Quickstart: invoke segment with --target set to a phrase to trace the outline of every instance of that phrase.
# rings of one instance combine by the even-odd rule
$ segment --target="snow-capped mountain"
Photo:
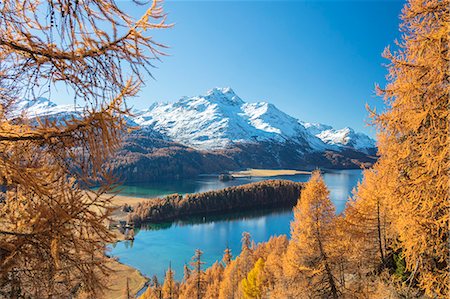
[[[265,102],[247,103],[237,96],[231,88],[214,88],[205,95],[192,97],[185,97],[173,103],[157,103],[153,105],[134,119],[136,123],[143,127],[149,127],[168,136],[173,140],[197,149],[210,150],[227,148],[237,143],[252,143],[266,141],[282,143],[287,141],[299,144],[299,151],[321,151],[327,149],[335,150],[344,146],[360,150],[375,147],[374,141],[369,137],[361,133],[357,133],[348,127],[337,131],[328,125],[301,122],[276,108],[273,104]]]
[[[347,127],[342,129],[338,130],[333,129],[325,130],[320,133],[316,135],[318,137],[327,144],[348,146],[358,150],[362,150],[375,147],[375,141],[366,135],[362,133],[355,132],[352,128]]]
[[[346,127],[342,129],[335,129],[330,126],[318,123],[306,123],[302,122],[302,125],[312,134],[319,138],[325,143],[329,145],[334,145],[342,147],[348,147],[353,148],[358,150],[367,151],[367,149],[374,149],[376,146],[375,140],[364,134],[363,133],[355,132],[352,128]]]
[[[57,116],[62,118],[77,114],[77,110],[75,105],[59,105],[45,98],[39,97],[38,99],[32,100],[25,99],[20,101],[15,104],[14,110],[11,114],[12,117],[15,117],[24,114],[25,116],[30,118],[41,117]],[[78,110],[82,109],[78,107]]]
[[[318,167],[329,168],[358,168],[362,165],[369,166],[375,162],[375,141],[366,135],[355,131],[350,128],[335,129],[327,125],[315,123],[305,123],[281,111],[272,104],[265,102],[250,103],[243,100],[229,88],[215,88],[203,95],[183,98],[172,103],[156,103],[144,110],[133,110],[133,116],[126,118],[129,125],[140,128],[129,135],[122,148],[110,163],[111,169],[120,177],[128,181],[146,181],[170,178],[190,177],[203,173],[213,173],[246,168],[270,168],[313,169]],[[72,105],[58,105],[44,98],[39,98],[33,101],[24,100],[17,103],[11,117],[22,115],[31,118],[40,117],[60,121],[73,117],[82,117],[83,109]]]
[[[141,127],[148,127],[167,135],[174,140],[197,149],[210,150],[227,148],[237,143],[255,143],[263,141],[284,142],[288,140],[303,146],[298,150],[320,150],[326,147],[321,140],[311,134],[294,118],[284,113],[271,104],[265,102],[247,103],[240,98],[229,88],[217,88],[210,90],[205,96],[185,97],[174,103],[159,103],[155,104],[134,119]]]
[[[359,133],[350,128],[336,129],[324,124],[302,122],[281,111],[272,104],[265,102],[248,103],[244,101],[230,88],[213,88],[205,95],[190,97],[185,97],[173,103],[155,103],[145,110],[134,110],[134,116],[128,120],[130,124],[139,126],[148,132],[155,131],[171,140],[199,150],[213,150],[230,148],[237,144],[247,143],[270,142],[283,143],[288,142],[298,144],[298,152],[322,151],[327,149],[338,150],[342,147],[347,147],[359,150],[371,149],[375,147],[375,141],[363,133]],[[73,105],[58,105],[44,98],[38,98],[34,100],[22,100],[16,104],[13,116],[24,114],[28,117],[55,117],[63,119],[70,116],[79,116],[81,108]]]
[[[39,118],[45,118],[59,122],[72,118],[80,118],[85,112],[83,107],[79,105],[72,104],[66,105],[59,105],[43,97],[39,97],[38,99],[32,100],[25,99],[17,102],[14,106],[14,110],[10,114],[11,119],[22,115],[30,119]],[[125,116],[126,123],[131,126],[138,126],[135,122],[133,117]],[[142,112],[138,111],[134,112],[138,114]]]

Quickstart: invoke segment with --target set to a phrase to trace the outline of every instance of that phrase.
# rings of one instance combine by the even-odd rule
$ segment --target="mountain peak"
[[[43,97],[39,97],[34,99],[24,99],[19,101],[15,103],[14,107],[14,111],[11,113],[11,117],[16,117],[22,114],[24,114],[31,118],[38,117],[43,117],[59,115],[61,119],[69,115],[73,115],[77,114],[76,110],[74,105],[58,105],[50,100]]]
[[[57,106],[57,104],[44,97],[37,97],[39,98],[31,99],[25,99],[17,102],[16,105],[17,109],[28,109],[32,107],[49,108]]]
[[[232,88],[230,87],[215,87],[209,90],[208,89],[207,95],[218,94],[225,94],[229,95],[234,96],[236,95]]]
[[[241,105],[245,103],[239,96],[237,96],[235,92],[229,87],[221,88],[218,87],[211,89],[207,92],[206,96],[202,96],[205,98],[211,101],[215,102],[219,102],[224,104],[233,105]]]
[[[328,129],[323,131],[316,135],[326,143],[333,145],[338,145],[349,146],[359,150],[375,148],[375,141],[367,135],[361,133],[355,132],[351,127],[346,127],[342,129]]]

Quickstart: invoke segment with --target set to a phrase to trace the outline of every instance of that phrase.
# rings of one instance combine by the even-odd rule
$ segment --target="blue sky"
[[[185,95],[190,96],[204,94],[209,88],[231,86],[242,99],[250,102],[262,100],[269,101],[285,112],[302,120],[329,124],[338,128],[348,126],[373,135],[373,129],[366,126],[367,114],[365,103],[382,108],[382,100],[374,95],[374,83],[383,85],[386,71],[382,64],[388,62],[380,56],[384,48],[399,37],[399,16],[403,1],[251,1],[169,1],[163,3],[168,16],[168,21],[174,23],[174,28],[153,33],[155,39],[169,46],[168,54],[153,72],[155,80],[149,78],[139,97],[129,103],[138,108],[146,108],[156,101],[174,101]],[[134,16],[144,10],[136,9],[129,1],[122,1],[120,5]]]

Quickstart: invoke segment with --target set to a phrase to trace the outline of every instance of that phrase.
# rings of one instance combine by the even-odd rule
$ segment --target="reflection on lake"
[[[228,244],[235,256],[240,252],[240,241],[242,233],[248,231],[256,243],[266,241],[272,236],[283,234],[289,235],[289,226],[292,216],[292,210],[276,210],[272,209],[212,216],[206,217],[195,217],[171,223],[150,224],[137,231],[134,242],[124,241],[110,246],[112,255],[117,256],[121,262],[133,266],[149,277],[155,274],[160,278],[164,278],[164,272],[171,261],[177,279],[182,279],[184,263],[188,263],[197,248],[201,249],[204,253],[205,268],[221,258],[224,250]],[[129,185],[123,186],[121,194],[130,196],[153,197],[173,193],[192,193],[208,191],[268,179],[259,177],[247,178],[240,178],[232,181],[222,182],[215,177],[202,177],[195,180]],[[361,170],[334,170],[326,172],[323,176],[331,194],[331,199],[335,203],[337,212],[341,212],[349,195],[361,177]],[[287,179],[299,182],[306,182],[310,175],[295,175],[293,176],[277,176],[272,179]]]

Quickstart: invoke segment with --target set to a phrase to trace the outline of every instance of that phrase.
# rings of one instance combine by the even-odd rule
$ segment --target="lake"
[[[272,236],[283,234],[289,235],[290,229],[289,225],[293,217],[291,209],[272,209],[238,213],[233,213],[203,217],[195,217],[180,221],[157,224],[150,224],[136,232],[135,241],[122,241],[110,246],[110,254],[119,258],[119,261],[140,270],[143,274],[150,277],[156,274],[161,280],[170,262],[175,272],[176,279],[182,279],[184,264],[189,262],[197,248],[204,252],[205,267],[222,258],[223,250],[229,245],[234,255],[239,254],[241,246],[240,242],[243,232],[249,232],[256,243],[266,241]],[[230,186],[239,185],[268,179],[263,177],[241,178],[225,182],[219,181],[217,176],[203,176],[193,180],[183,180],[177,181],[127,185],[123,186],[120,194],[129,196],[144,197],[153,197],[176,193],[194,193],[220,189]],[[329,170],[322,175],[330,191],[330,196],[336,207],[337,214],[343,210],[348,197],[362,176],[362,170]],[[309,175],[302,174],[289,176],[276,176],[269,179],[286,179],[303,183],[309,179]]]

